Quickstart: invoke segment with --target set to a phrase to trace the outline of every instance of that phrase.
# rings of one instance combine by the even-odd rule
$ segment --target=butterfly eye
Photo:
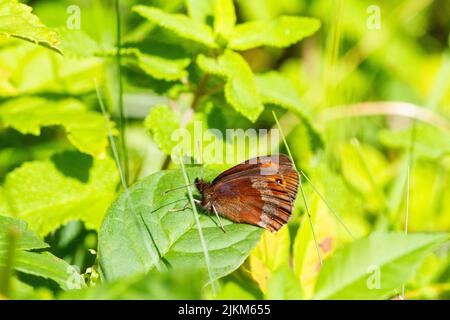
[[[276,178],[275,181],[278,185],[282,185],[283,184],[283,180],[279,178]]]

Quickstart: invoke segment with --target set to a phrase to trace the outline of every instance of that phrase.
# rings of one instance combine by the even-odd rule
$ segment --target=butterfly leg
[[[190,204],[189,200],[182,208],[178,209],[173,209],[167,210],[170,212],[178,212],[186,210],[190,205]],[[199,204],[201,204],[201,201],[197,199],[194,199],[194,203]]]
[[[223,226],[222,222],[216,209],[214,205],[212,207],[215,214],[218,220],[218,222],[222,231],[225,233],[226,233],[226,232]]]
[[[173,209],[167,210],[170,212],[178,212],[186,210],[189,206],[190,203],[188,202],[181,208],[177,209]]]

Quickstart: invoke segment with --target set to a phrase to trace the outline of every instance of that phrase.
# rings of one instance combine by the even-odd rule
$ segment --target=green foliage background
[[[393,299],[448,299],[450,291],[450,49],[450,3],[443,1],[385,1],[374,6],[372,1],[350,0],[184,0],[32,1],[0,0],[0,298],[9,299]],[[187,155],[205,165],[181,168],[174,159],[172,133],[181,127],[193,133],[198,119],[206,132],[202,142],[207,147],[218,130],[277,128],[272,112],[276,112],[297,166],[309,179],[302,179],[306,203],[300,193],[289,225],[274,235],[255,227],[223,220],[227,234],[218,228],[216,219],[191,209],[175,212],[190,200],[185,189],[165,192],[197,177],[213,178],[227,166],[217,165],[206,151]],[[231,142],[223,138],[216,141],[225,154],[235,150]],[[253,145],[244,145],[248,157],[256,152]],[[312,224],[317,238],[317,249],[311,228]]]

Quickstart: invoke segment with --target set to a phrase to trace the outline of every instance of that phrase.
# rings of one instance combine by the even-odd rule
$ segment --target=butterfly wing
[[[260,157],[248,160],[224,172],[213,181],[210,188],[212,205],[218,213],[236,222],[252,224],[273,231],[279,230],[283,225],[287,223],[291,215],[298,188],[299,177],[289,158],[284,155],[272,157]]]

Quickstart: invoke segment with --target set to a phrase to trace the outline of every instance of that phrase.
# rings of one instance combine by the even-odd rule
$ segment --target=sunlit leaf
[[[7,175],[4,185],[4,193],[7,198],[12,215],[26,221],[30,227],[40,235],[45,235],[71,220],[83,220],[88,228],[98,229],[106,211],[115,195],[115,191],[118,181],[118,174],[113,160],[109,158],[101,159],[95,159],[77,152],[67,152],[60,154],[56,154],[50,160],[27,162]]]
[[[283,16],[271,21],[253,21],[240,24],[235,27],[230,40],[230,48],[237,50],[246,50],[260,46],[287,47],[315,33],[320,28],[320,21],[314,18],[299,17],[293,16]]]
[[[10,36],[26,40],[54,50],[57,52],[62,53],[58,46],[60,41],[56,32],[52,31],[43,24],[36,15],[31,13],[32,8],[15,0],[0,0],[0,35]]]
[[[234,26],[236,22],[236,17],[234,5],[232,0],[216,0],[214,10],[214,31],[219,34],[227,38],[233,31]]]
[[[448,234],[412,234],[406,235],[402,233],[373,233],[369,237],[360,239],[341,248],[330,258],[326,260],[320,272],[315,291],[314,299],[384,299],[394,295],[394,290],[398,290],[414,273],[425,256],[434,248],[448,239]]]
[[[268,289],[266,295],[266,299],[273,300],[298,300],[303,298],[302,290],[298,279],[290,268],[286,266],[282,266],[277,269],[272,275],[268,283]]]
[[[133,7],[133,10],[150,21],[175,33],[179,36],[199,43],[212,48],[216,47],[213,34],[211,28],[208,26],[197,22],[182,14],[169,14],[157,8],[139,5]]]
[[[71,99],[59,101],[53,101],[41,98],[33,97],[25,97],[8,101],[0,106],[0,123],[6,127],[11,127],[24,134],[40,135],[42,127],[61,125],[67,133],[67,137],[72,144],[81,151],[94,156],[103,155],[108,144],[108,133],[104,118],[101,114],[87,110],[86,106],[77,100]]]
[[[274,71],[263,74],[259,74],[255,75],[255,81],[258,92],[263,102],[273,104],[279,105],[300,115],[305,114],[305,110],[297,91],[290,81],[279,73]]]
[[[263,235],[261,240],[251,254],[249,258],[251,276],[258,284],[263,292],[267,292],[267,285],[268,281],[272,276],[273,272],[281,266],[290,264],[289,263],[290,241],[289,230],[288,228],[282,228],[278,233],[271,233],[267,230]]]
[[[177,170],[161,171],[137,182],[112,205],[103,223],[100,233],[100,265],[105,278],[110,281],[126,275],[143,272],[154,269],[156,263],[163,269],[168,267],[178,270],[185,268],[197,268],[206,272],[206,266],[203,249],[200,240],[193,213],[189,207],[182,211],[174,212],[169,210],[181,209],[187,204],[188,200],[184,189],[175,190],[166,194],[164,192],[172,188],[179,187],[185,184],[181,171]],[[250,225],[233,223],[222,217],[226,234],[219,228],[214,217],[209,217],[201,210],[200,219],[204,236],[209,253],[212,277],[216,279],[225,276],[239,267],[259,240],[262,230]],[[186,168],[191,181],[203,175],[210,179],[215,176],[218,172],[196,168]]]
[[[219,292],[215,298],[215,299],[220,300],[255,300],[256,298],[252,294],[241,287],[237,284],[233,282],[227,282],[223,287],[221,291]]]
[[[174,131],[180,128],[180,124],[181,120],[178,114],[165,105],[157,105],[152,108],[149,113],[145,120],[145,126],[148,132],[152,135],[153,139],[161,150],[168,155],[171,153],[177,142],[172,139],[172,135]]]
[[[230,105],[234,107],[239,112],[253,122],[255,122],[263,110],[264,108],[259,96],[257,90],[253,74],[249,66],[242,56],[232,51],[228,50],[216,60],[202,56],[199,56],[197,61],[200,67],[206,72],[215,74],[226,78],[225,91],[225,96]]]
[[[301,221],[301,225],[297,232],[293,246],[293,256],[294,272],[297,279],[301,284],[305,297],[309,298],[312,296],[315,283],[321,267],[319,258],[314,240],[310,223],[307,215],[304,215]],[[311,217],[319,248],[322,259],[327,259],[334,251],[340,242],[338,237],[337,230],[338,226],[335,219],[328,210],[324,203],[316,196],[308,199],[311,213]]]

